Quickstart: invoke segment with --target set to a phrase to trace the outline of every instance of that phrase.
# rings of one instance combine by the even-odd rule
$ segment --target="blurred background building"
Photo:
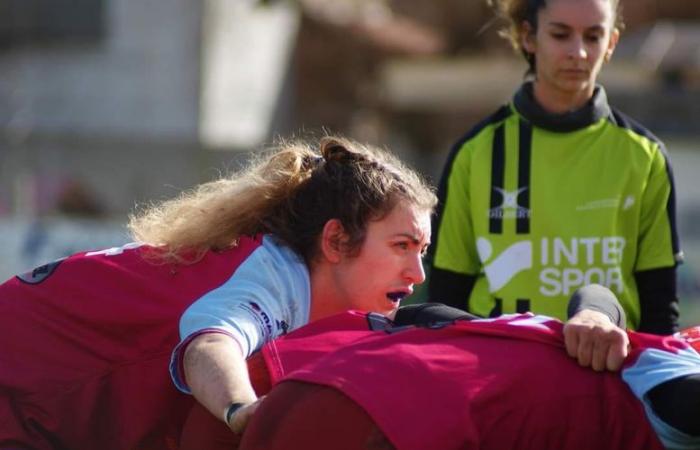
[[[123,224],[136,205],[173,196],[181,190],[236,168],[247,155],[282,137],[317,137],[329,131],[391,148],[436,182],[451,143],[480,119],[508,99],[525,74],[525,64],[498,35],[499,23],[483,0],[200,0],[0,0],[0,278],[79,250],[123,244],[128,238]],[[644,123],[667,142],[676,173],[681,233],[688,261],[682,268],[680,284],[686,320],[700,321],[700,309],[694,311],[700,289],[700,157],[700,5],[688,0],[622,0],[626,27],[612,63],[603,69],[602,80],[614,105]]]

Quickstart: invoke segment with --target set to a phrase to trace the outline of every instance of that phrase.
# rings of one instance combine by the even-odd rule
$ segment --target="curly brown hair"
[[[270,233],[301,255],[308,265],[318,253],[318,240],[326,221],[338,218],[348,236],[345,249],[350,253],[358,250],[364,240],[368,221],[381,219],[401,201],[431,213],[437,202],[433,189],[414,171],[405,166],[400,160],[387,152],[338,137],[325,137],[315,148],[303,142],[285,143],[231,176],[203,184],[175,199],[151,206],[131,216],[129,226],[135,240],[159,246],[164,258],[181,262],[197,261],[206,251],[228,248],[241,236]]]

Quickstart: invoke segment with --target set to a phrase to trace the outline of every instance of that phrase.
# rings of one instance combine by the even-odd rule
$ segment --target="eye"
[[[405,241],[401,241],[394,244],[394,246],[402,250],[408,250],[410,247],[410,243]]]
[[[568,38],[568,34],[566,33],[558,32],[554,32],[550,34],[553,39],[563,41],[561,40],[565,40]]]
[[[602,36],[597,34],[593,35],[586,35],[585,37],[586,41],[593,43],[595,43],[599,42],[602,38]]]

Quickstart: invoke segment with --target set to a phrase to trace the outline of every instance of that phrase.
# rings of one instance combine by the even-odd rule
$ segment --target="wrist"
[[[585,308],[576,313],[569,321],[570,322],[578,324],[587,324],[589,325],[594,324],[597,326],[604,326],[615,325],[614,321],[605,313],[592,308]]]
[[[626,328],[626,318],[624,310],[613,292],[609,289],[601,285],[591,284],[582,287],[576,290],[570,299],[567,310],[568,317],[572,318],[581,312],[587,310],[591,310],[599,312],[605,315],[614,324],[621,328]]]
[[[230,427],[231,420],[235,414],[239,410],[246,405],[245,403],[235,402],[231,402],[225,409],[223,415],[224,422]]]

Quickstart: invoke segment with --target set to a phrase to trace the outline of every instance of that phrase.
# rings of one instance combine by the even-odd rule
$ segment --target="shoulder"
[[[274,236],[270,235],[266,235],[262,237],[261,245],[255,251],[257,257],[263,262],[273,264],[272,269],[286,271],[292,270],[306,272],[307,270],[306,264],[301,256]]]
[[[265,235],[262,239],[262,243],[248,256],[238,268],[235,273],[218,291],[218,295],[227,298],[232,295],[241,299],[253,299],[263,306],[287,318],[293,327],[299,326],[308,320],[308,311],[310,299],[310,278],[307,266],[302,257],[271,235]],[[221,299],[226,303],[231,299]]]
[[[265,342],[303,325],[308,322],[310,302],[310,281],[307,269],[301,257],[270,235],[266,235],[250,243],[253,250],[240,261],[231,276],[215,288],[208,291],[194,302],[182,316],[180,323],[180,332],[183,337],[192,335],[203,330],[221,329],[237,337],[245,353],[249,354]],[[238,246],[243,245],[242,239]]]
[[[246,286],[257,286],[262,289],[278,294],[289,289],[293,289],[300,285],[307,285],[309,281],[308,269],[302,257],[290,248],[271,235],[263,235],[245,245],[239,241],[239,247],[244,247],[235,256],[239,258],[235,271],[224,287],[230,285],[237,286],[242,280]]]
[[[451,172],[456,160],[466,154],[468,147],[481,148],[485,148],[486,142],[491,143],[490,137],[494,128],[514,114],[510,105],[506,104],[473,126],[470,130],[455,141],[450,150],[444,168],[442,178],[444,182]],[[480,144],[481,138],[485,139]]]
[[[491,130],[514,114],[512,109],[509,104],[507,104],[502,106],[497,110],[476,124],[466,133],[459,138],[451,148],[451,154],[458,153],[464,146],[468,142],[473,140],[477,137]]]
[[[630,142],[639,146],[650,150],[657,151],[666,156],[666,150],[662,140],[643,125],[634,119],[622,112],[612,107],[608,121],[616,129],[629,136]]]

